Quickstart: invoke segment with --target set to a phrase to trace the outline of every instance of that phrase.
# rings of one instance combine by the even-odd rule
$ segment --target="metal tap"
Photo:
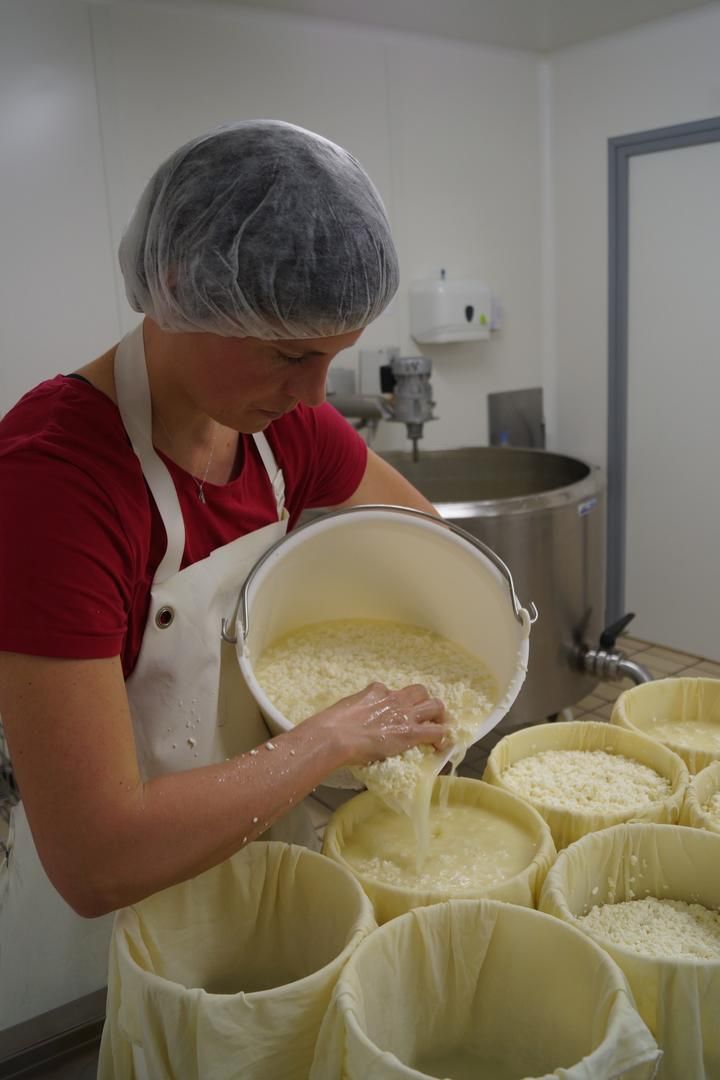
[[[574,647],[573,661],[578,670],[585,671],[600,680],[617,681],[628,678],[637,685],[654,680],[651,674],[644,666],[628,658],[624,653],[614,649],[616,640],[634,617],[634,612],[624,616],[602,632],[599,643],[600,648],[589,648],[585,643]]]

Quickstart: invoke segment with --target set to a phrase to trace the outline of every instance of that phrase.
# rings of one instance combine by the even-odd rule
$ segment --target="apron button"
[[[174,620],[174,611],[172,607],[166,606],[162,606],[158,611],[155,617],[155,622],[159,629],[165,629],[169,627]]]

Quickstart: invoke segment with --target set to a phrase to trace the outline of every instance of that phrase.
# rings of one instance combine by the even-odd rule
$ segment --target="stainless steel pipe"
[[[649,671],[640,664],[629,659],[622,652],[600,649],[582,649],[577,660],[581,669],[604,680],[617,681],[628,678],[637,685],[652,681],[652,677]]]

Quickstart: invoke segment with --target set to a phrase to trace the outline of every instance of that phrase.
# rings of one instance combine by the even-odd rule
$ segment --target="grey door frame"
[[[607,436],[607,543],[606,622],[610,624],[625,614],[627,457],[628,380],[629,270],[629,187],[630,165],[633,156],[689,147],[720,141],[720,117],[651,130],[608,139],[608,208],[609,212],[608,257],[608,413]]]

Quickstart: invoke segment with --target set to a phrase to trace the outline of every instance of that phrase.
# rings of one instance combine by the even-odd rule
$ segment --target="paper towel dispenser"
[[[488,288],[479,281],[468,279],[447,279],[443,270],[437,279],[415,281],[410,284],[410,333],[418,343],[430,344],[482,340],[490,337],[492,313],[492,297]]]

